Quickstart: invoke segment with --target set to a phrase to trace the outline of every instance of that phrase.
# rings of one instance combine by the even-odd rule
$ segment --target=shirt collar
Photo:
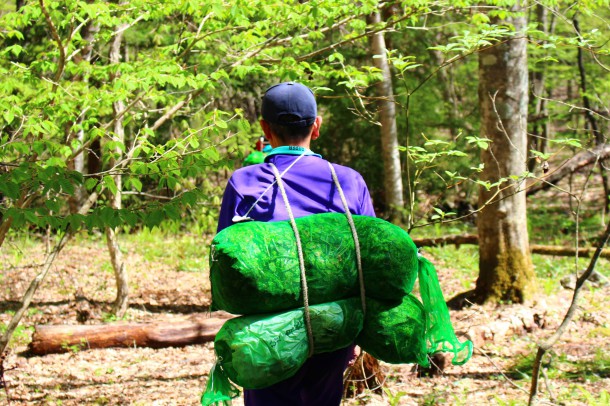
[[[296,155],[315,156],[321,158],[323,157],[319,154],[315,153],[309,149],[304,147],[298,146],[280,146],[271,150],[267,155],[268,158],[274,155]]]

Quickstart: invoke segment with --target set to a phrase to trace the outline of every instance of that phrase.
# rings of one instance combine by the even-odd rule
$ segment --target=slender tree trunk
[[[533,116],[535,120],[532,126],[532,134],[528,136],[528,147],[536,150],[542,153],[546,152],[549,130],[548,112],[545,98],[545,65],[543,64],[538,71],[533,71],[531,75],[531,94],[530,99],[532,106]],[[548,8],[542,5],[536,5],[536,14],[537,20],[540,25],[540,29],[547,33],[552,31],[548,23]],[[528,170],[533,173],[538,162],[532,154],[528,154]]]
[[[475,293],[477,302],[502,301],[522,302],[529,296],[534,284],[534,276],[529,247],[526,219],[526,208],[525,181],[510,180],[509,176],[514,175],[520,176],[526,172],[527,136],[528,79],[526,41],[522,33],[526,25],[526,18],[521,16],[508,19],[507,23],[513,24],[518,36],[479,52],[479,99],[481,114],[481,136],[491,139],[490,148],[481,151],[481,159],[484,165],[482,180],[494,183],[503,178],[508,179],[508,183],[488,190],[480,188],[479,207],[484,207],[478,218],[479,248],[479,273]]]
[[[31,282],[22,299],[20,307],[11,319],[4,333],[0,339],[0,355],[4,353],[9,343],[11,337],[14,331],[19,324],[22,318],[29,306],[37,289],[44,280],[57,256],[72,237],[73,233],[69,230],[62,235],[55,247],[51,250],[47,256],[41,271],[37,275]],[[84,205],[80,208],[79,213],[85,215],[99,196],[94,192],[84,203]]]
[[[42,269],[32,281],[23,297],[20,308],[17,311],[13,316],[0,340],[0,354],[4,353],[7,347],[11,337],[15,329],[19,324],[25,312],[28,308],[37,289],[45,278],[59,252],[62,250],[66,243],[71,238],[67,233],[62,236],[57,244],[52,251],[48,254]]]
[[[119,317],[123,316],[127,309],[129,292],[127,271],[119,245],[116,230],[107,226],[105,232],[112,265],[114,270],[117,289],[117,294],[113,308],[113,313]],[[120,209],[122,205],[122,177],[119,169],[112,175],[117,191],[110,198],[110,206],[115,209]],[[111,45],[109,57],[111,64],[119,63],[121,54],[120,53],[123,36],[124,26],[120,26],[118,32]],[[113,131],[114,135],[113,140],[122,143],[125,141],[125,135],[123,123],[123,117],[115,118]],[[113,110],[116,117],[125,109],[125,105],[123,101],[118,101],[113,104]],[[112,157],[109,162],[111,168],[115,167],[119,157],[122,153],[121,148],[117,148],[113,151],[116,156]],[[114,78],[121,74],[117,71]]]
[[[600,129],[596,119],[592,113],[592,106],[587,91],[587,87],[586,72],[584,64],[583,47],[577,47],[577,59],[581,83],[580,86],[586,120],[591,131],[592,135],[595,140],[596,145],[601,145],[605,143],[605,139],[604,135]],[[602,181],[604,196],[604,213],[607,213],[610,208],[610,180],[606,170],[606,160],[600,160],[598,164]],[[574,27],[580,37],[579,20],[574,16],[573,21]]]
[[[453,139],[457,138],[459,125],[456,125],[459,121],[458,96],[457,96],[451,72],[452,66],[450,65],[442,69],[438,70],[437,74],[439,79],[442,84],[441,88],[445,105],[447,106],[447,119],[450,132]],[[442,66],[445,61],[441,51],[431,49],[429,51],[437,66]],[[436,37],[437,43],[441,43],[446,40],[443,39],[440,32]]]
[[[391,73],[386,54],[386,46],[383,31],[373,35],[370,40],[370,46],[374,64],[382,73],[384,79],[376,84],[377,95],[379,99],[379,112],[381,127],[382,158],[384,166],[384,192],[390,220],[401,221],[401,213],[404,206],[403,189],[400,158],[398,148],[398,142],[395,105]],[[381,20],[380,13],[376,12],[369,17],[369,24],[379,24]]]
[[[99,30],[99,26],[92,22],[90,22],[83,27],[81,35],[86,44],[83,48],[79,56],[75,58],[75,62],[82,63],[90,63],[93,53],[93,46],[94,36]],[[73,213],[81,206],[87,197],[87,193],[85,188],[82,184],[75,187],[74,195],[69,197],[69,205]],[[73,168],[72,169],[84,175],[88,173],[85,156],[85,151],[82,151],[74,157],[72,164]],[[85,143],[85,131],[82,129],[77,132],[75,137],[81,146]],[[88,85],[89,79],[86,74],[81,80]],[[77,119],[80,125],[84,119],[84,114],[83,114]]]

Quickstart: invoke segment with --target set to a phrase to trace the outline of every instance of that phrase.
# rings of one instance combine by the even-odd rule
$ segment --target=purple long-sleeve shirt
[[[273,163],[281,174],[287,169],[282,178],[291,209],[295,218],[319,213],[334,212],[346,212],[332,177],[328,162],[318,155],[300,147],[281,147],[273,150],[266,159],[265,163],[242,168],[234,172],[229,181],[224,193],[218,225],[218,232],[233,224],[237,217],[246,217],[259,221],[280,221],[289,219],[283,199],[277,185],[270,186],[276,178],[269,163]],[[308,359],[298,372],[290,378],[264,389],[244,390],[245,406],[336,406],[340,404],[343,391],[343,372],[353,355],[353,346],[328,353],[317,354]],[[348,167],[332,164],[352,214],[375,216],[374,210],[368,189],[361,175]]]
[[[282,177],[289,202],[295,218],[302,217],[311,214],[331,212],[344,212],[343,204],[333,181],[328,163],[318,155],[310,154],[303,156],[271,153],[266,159],[266,163],[245,167],[235,171],[229,181],[224,193],[218,224],[218,231],[231,225],[235,216],[243,217],[248,213],[249,218],[259,221],[276,221],[285,220],[289,218],[277,185],[269,186],[275,179],[272,169],[268,162],[273,163],[281,173],[296,160],[298,160]],[[375,216],[369,191],[361,175],[353,169],[339,165],[333,165],[352,214]]]

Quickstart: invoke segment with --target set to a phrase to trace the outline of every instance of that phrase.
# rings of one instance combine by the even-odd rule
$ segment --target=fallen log
[[[530,246],[532,253],[541,255],[564,256],[575,256],[577,252],[575,248],[567,247],[554,246],[534,245]],[[591,257],[596,250],[596,248],[590,247],[580,247],[578,250],[578,255],[582,257]],[[600,257],[608,259],[610,256],[610,249],[603,249],[601,253]]]
[[[470,234],[463,235],[449,236],[434,238],[413,238],[413,241],[417,247],[433,247],[447,245],[478,245],[478,236]],[[577,252],[575,248],[558,246],[534,245],[530,245],[530,250],[533,254],[557,256],[575,256]],[[582,257],[591,257],[597,248],[591,247],[580,247],[578,250],[578,255]],[[601,255],[602,258],[610,258],[610,249],[603,249]]]
[[[417,247],[433,247],[447,245],[478,245],[478,235],[466,234],[464,235],[457,235],[440,237],[432,238],[413,238],[413,241]]]
[[[42,355],[54,353],[62,353],[97,348],[126,347],[149,347],[154,348],[179,347],[212,341],[225,321],[235,316],[220,311],[213,317],[199,316],[177,321],[158,323],[118,323],[98,325],[37,325],[27,351],[29,355]]]

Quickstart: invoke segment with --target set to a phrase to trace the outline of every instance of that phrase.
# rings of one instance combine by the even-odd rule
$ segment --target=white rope
[[[354,241],[356,253],[358,276],[360,288],[361,304],[363,313],[366,314],[365,288],[361,260],[361,256],[359,240],[356,228],[346,199],[333,166],[330,162],[328,162],[331,172],[333,180],[336,186],[343,204],[345,212],[352,234]]]
[[[307,154],[308,150],[306,149],[280,174],[280,176],[275,179],[261,194],[246,213],[244,216],[234,216],[233,222],[238,222],[246,220],[252,220],[248,216],[253,209],[267,192],[268,190],[272,188],[275,183],[286,173],[304,156]]]
[[[301,287],[303,295],[304,309],[304,315],[309,345],[309,350],[308,357],[312,356],[314,352],[314,342],[310,316],[308,296],[308,289],[305,270],[304,259],[301,241],[299,233],[288,199],[280,174],[276,166],[272,163],[270,163],[283,199],[285,204],[286,208],[295,237],[297,245],[298,256],[301,280]]]

